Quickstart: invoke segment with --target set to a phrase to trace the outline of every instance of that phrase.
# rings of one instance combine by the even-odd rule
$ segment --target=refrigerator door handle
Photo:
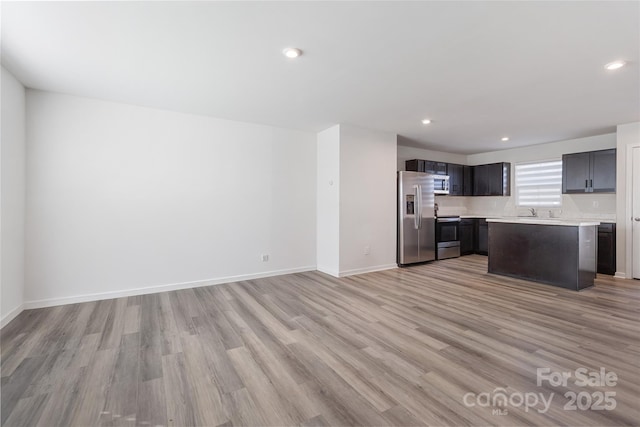
[[[422,230],[422,202],[423,204],[422,195],[422,185],[417,185],[417,189],[418,193],[417,192],[418,198],[418,202],[419,200],[418,207],[417,215],[418,217],[418,228]]]
[[[419,196],[420,192],[419,189],[419,185],[415,185],[413,186],[414,192],[414,225],[415,229],[419,229],[420,228],[419,215],[420,203]]]

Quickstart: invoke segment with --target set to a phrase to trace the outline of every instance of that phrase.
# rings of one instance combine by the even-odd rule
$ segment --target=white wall
[[[26,300],[31,307],[134,293],[180,287],[313,269],[316,263],[316,135],[310,133],[158,110],[96,100],[27,90],[27,122],[28,136],[27,179]],[[270,254],[269,262],[261,262],[261,254]]]
[[[390,133],[372,131],[345,124],[340,124],[340,272],[341,276],[396,267],[396,177],[397,135]],[[365,247],[369,247],[369,254],[365,254]]]
[[[526,161],[533,161],[560,158],[564,154],[570,153],[592,151],[612,148],[616,148],[616,133],[602,135],[561,141],[503,150],[497,151],[474,154],[467,156],[467,164],[472,165],[486,164],[504,161],[515,163]]]
[[[631,228],[631,196],[632,182],[630,162],[631,162],[631,148],[635,146],[640,146],[640,122],[636,122],[617,126],[617,189],[616,197],[617,215],[616,238],[616,276],[631,278],[632,268],[630,232]],[[640,182],[635,184],[640,186]]]
[[[339,226],[340,222],[340,126],[336,125],[317,134],[317,270],[339,277],[340,267],[340,230]]]
[[[16,316],[22,309],[24,289],[24,236],[25,226],[24,222],[25,206],[25,154],[26,150],[25,129],[25,89],[20,82],[2,67],[1,72],[1,117],[0,121],[1,135],[1,147],[0,151],[1,165],[0,179],[1,183],[0,218],[0,256],[1,260],[0,273],[0,328]]]

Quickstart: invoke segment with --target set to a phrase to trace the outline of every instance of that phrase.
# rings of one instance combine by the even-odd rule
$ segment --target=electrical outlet
[[[262,254],[261,257],[262,262],[268,262],[269,260],[269,255],[267,254]]]
[[[365,246],[364,249],[364,255],[369,255],[370,253],[370,246]]]

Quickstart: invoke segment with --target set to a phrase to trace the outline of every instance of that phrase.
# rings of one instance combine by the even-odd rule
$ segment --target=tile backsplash
[[[517,207],[515,203],[515,197],[466,197],[436,196],[436,202],[439,206],[439,215],[473,215],[491,217],[530,215],[529,208]],[[562,196],[562,206],[558,208],[541,208],[537,209],[539,217],[555,217],[571,219],[587,219],[616,220],[616,194],[576,194]]]

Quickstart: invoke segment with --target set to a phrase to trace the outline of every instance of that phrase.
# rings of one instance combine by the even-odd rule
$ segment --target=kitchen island
[[[488,272],[539,282],[574,290],[579,290],[593,286],[597,263],[597,228],[599,221],[574,221],[557,219],[519,218],[487,219],[489,230],[488,235],[489,249]]]

